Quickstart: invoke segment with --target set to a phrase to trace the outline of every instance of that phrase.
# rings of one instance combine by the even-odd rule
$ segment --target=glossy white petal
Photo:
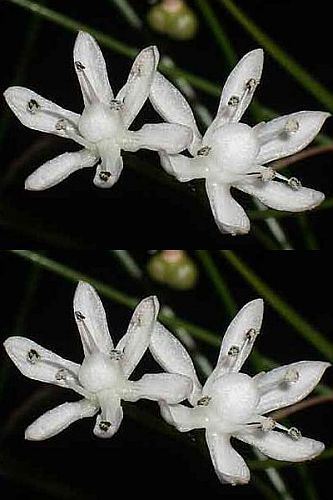
[[[140,302],[136,308],[133,314],[126,333],[117,345],[117,350],[123,351],[124,355],[121,362],[124,373],[127,378],[129,377],[140,360],[148,347],[155,323],[159,310],[159,302],[155,296],[150,296]]]
[[[118,180],[121,174],[123,167],[123,161],[121,155],[121,151],[119,147],[107,141],[103,141],[103,144],[99,144],[98,151],[101,157],[101,163],[97,167],[95,176],[93,181],[95,186],[101,188],[111,188]]]
[[[232,235],[249,233],[250,228],[250,221],[243,208],[235,201],[230,192],[230,187],[225,184],[211,182],[207,180],[206,183],[206,189],[215,221],[219,229],[223,233],[231,233]]]
[[[71,153],[65,153],[45,163],[32,173],[25,181],[25,189],[38,191],[47,189],[60,183],[70,175],[76,171],[84,168],[93,167],[98,160],[97,156],[89,150],[84,149],[80,151]]]
[[[295,212],[303,211],[312,209],[319,205],[325,198],[325,195],[321,192],[310,188],[302,187],[296,190],[281,182],[273,181],[264,182],[259,180],[252,183],[239,183],[236,187],[240,190],[258,198],[263,204],[274,209]]]
[[[233,69],[228,78],[223,89],[217,114],[214,120],[208,129],[204,137],[206,143],[217,128],[231,120],[235,107],[228,105],[231,98],[236,96],[240,101],[236,110],[238,121],[241,117],[251,102],[256,85],[260,82],[263,66],[263,62],[264,54],[262,49],[255,49],[244,56]],[[252,90],[246,91],[248,82],[254,82]]]
[[[244,306],[233,319],[228,328],[223,338],[218,360],[216,367],[207,380],[203,392],[208,393],[211,386],[217,378],[226,373],[232,371],[239,371],[252,350],[253,345],[255,338],[260,332],[263,317],[264,307],[263,299],[255,299]],[[239,348],[239,354],[235,362],[233,356],[228,356],[228,352],[233,347]],[[252,340],[247,340],[246,334],[252,331],[254,336]]]
[[[176,404],[186,399],[192,391],[192,380],[189,378],[179,374],[161,373],[156,374],[146,374],[138,381],[130,383],[130,391],[126,395],[126,400],[131,401],[136,401],[143,398],[158,401],[162,400],[170,404]]]
[[[83,32],[79,32],[74,47],[74,62],[75,68],[79,81],[85,105],[87,105],[91,102],[92,86],[93,91],[101,102],[102,102],[108,105],[113,98],[113,93],[109,81],[105,61],[101,51],[96,41],[89,33]],[[78,69],[76,63],[80,63],[85,68]]]
[[[190,106],[185,98],[179,90],[159,72],[156,72],[150,92],[150,100],[155,110],[169,123],[177,123],[189,127],[193,132],[192,141],[188,148],[194,156],[199,148],[200,150],[202,138],[197,126],[193,113]]]
[[[199,178],[204,178],[206,173],[204,161],[199,157],[193,158],[189,158],[181,154],[173,155],[169,155],[164,153],[160,153],[161,164],[164,169],[167,173],[176,177],[178,181],[183,182],[188,182],[194,179]]]
[[[95,404],[88,400],[84,399],[80,401],[72,403],[65,403],[45,413],[30,425],[25,432],[25,439],[30,440],[45,440],[61,432],[74,422],[82,418],[91,417],[97,413],[98,409]]]
[[[67,370],[76,376],[80,367],[80,365],[67,360],[42,347],[38,344],[26,338],[17,336],[14,336],[9,338],[3,343],[7,353],[22,374],[32,379],[50,383],[64,387],[66,387],[66,382],[63,380],[58,380],[56,376],[59,370],[63,368]]]
[[[97,417],[95,426],[93,431],[96,436],[102,438],[111,438],[118,430],[121,424],[123,417],[123,411],[120,402],[120,398],[114,395],[109,391],[103,391],[103,394],[99,394],[98,400],[101,406],[101,413]]]
[[[291,155],[305,148],[316,136],[319,132],[324,122],[330,115],[329,113],[316,111],[302,111],[279,117],[264,124],[260,124],[256,127],[258,139],[261,146],[257,161],[260,165],[271,161]],[[285,131],[292,129],[296,131]]]
[[[99,350],[107,355],[113,347],[113,343],[108,328],[105,311],[102,303],[96,291],[90,284],[81,281],[77,286],[74,297],[74,315],[78,327],[85,356],[94,351]]]
[[[250,472],[244,460],[233,448],[230,443],[230,436],[228,435],[217,433],[207,430],[206,433],[206,440],[214,467],[217,475],[222,483],[241,484],[246,484],[250,478]]]
[[[141,109],[149,95],[151,87],[159,60],[159,54],[157,49],[154,45],[141,51],[136,58],[131,69],[128,79],[125,85],[117,95],[117,100],[123,100],[124,104],[122,111],[124,125],[128,128],[131,124]]]
[[[199,381],[192,361],[186,349],[176,337],[164,327],[161,323],[157,322],[151,336],[149,348],[154,358],[161,367],[168,372],[184,375],[192,380],[193,385],[192,392],[187,399],[194,405],[201,396],[201,385]]]
[[[265,455],[273,459],[294,462],[298,462],[313,459],[323,451],[325,447],[323,443],[315,440],[303,437],[297,440],[292,439],[290,436],[282,432],[272,431],[265,432],[261,431],[257,431],[250,433],[238,433],[235,437],[251,445],[256,447]]]
[[[124,148],[125,150],[134,152],[143,148],[155,151],[163,151],[169,154],[176,154],[186,149],[192,139],[192,130],[186,126],[168,123],[160,123],[158,124],[145,124],[139,131],[133,132],[128,132],[125,139]]]
[[[258,377],[258,388],[261,395],[260,401],[257,410],[259,414],[264,414],[273,410],[293,404],[305,398],[316,386],[319,382],[324,372],[330,365],[331,363],[315,361],[302,361],[280,367],[272,370]],[[292,381],[288,382],[288,377],[292,379]]]
[[[64,119],[76,129],[80,115],[64,109],[52,102],[42,97],[33,91],[23,87],[14,86],[7,89],[4,93],[5,100],[22,124],[32,129],[50,133],[67,138],[71,138],[64,128],[57,126],[59,120]]]
[[[180,404],[176,405],[169,405],[162,401],[159,403],[162,417],[171,425],[175,426],[180,432],[187,432],[196,429],[204,428],[206,424],[203,417],[203,413],[196,408],[189,408]],[[200,410],[203,408],[198,409]]]

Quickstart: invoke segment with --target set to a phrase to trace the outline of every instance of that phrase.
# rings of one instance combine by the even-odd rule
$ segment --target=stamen
[[[235,357],[239,354],[240,350],[239,346],[234,345],[232,346],[231,346],[228,352],[228,356]]]
[[[124,354],[122,351],[114,349],[113,348],[110,352],[110,358],[113,360],[117,360],[117,361],[123,358]]]
[[[41,357],[39,353],[34,349],[30,349],[27,354],[27,361],[31,363],[31,364],[35,364],[39,361]]]
[[[74,63],[75,67],[77,70],[81,75],[85,83],[87,88],[86,89],[87,97],[90,102],[90,104],[94,102],[99,102],[99,99],[94,88],[93,87],[87,76],[85,72],[86,68],[82,63],[81,61],[75,61]]]
[[[76,318],[80,321],[83,321],[87,318],[82,314],[83,313],[79,311],[75,311],[74,314]]]
[[[261,428],[263,432],[268,432],[274,429],[275,428],[277,423],[270,417],[268,417],[264,419],[261,425]]]
[[[100,421],[99,423],[99,427],[101,431],[106,432],[107,432],[112,425],[112,423],[108,421]]]
[[[255,338],[257,336],[257,332],[254,328],[250,328],[246,333],[245,336],[248,341],[252,342]]]
[[[76,378],[72,372],[67,369],[63,368],[61,368],[56,372],[55,379],[59,381],[70,382],[72,381],[75,382]]]
[[[124,105],[124,103],[122,101],[114,99],[112,99],[110,103],[110,107],[112,110],[116,110],[118,111],[122,109]]]
[[[208,156],[212,148],[209,146],[205,146],[201,148],[197,151],[197,155],[200,156]]]
[[[228,102],[228,106],[237,107],[240,101],[240,98],[237,96],[231,96]]]
[[[68,138],[70,138],[75,141],[79,144],[86,148],[91,149],[92,146],[90,142],[84,139],[78,132],[77,128],[69,120],[62,118],[56,122],[55,127],[56,130],[65,132]]]
[[[246,89],[252,92],[254,91],[259,82],[257,82],[254,78],[250,78],[246,83]]]
[[[288,180],[288,184],[292,189],[296,191],[300,189],[302,186],[301,182],[295,177],[293,177]]]
[[[296,383],[299,379],[299,372],[293,368],[291,368],[287,370],[284,377],[284,381],[288,383]]]
[[[75,61],[74,64],[76,68],[79,72],[83,72],[86,68],[80,61]]]
[[[38,103],[35,99],[32,99],[28,101],[27,106],[27,111],[31,113],[32,114],[36,114],[36,112],[40,109],[40,105]]]
[[[101,181],[106,182],[107,182],[110,177],[111,177],[111,173],[107,171],[100,171],[99,173],[99,177]]]
[[[268,167],[261,173],[261,178],[263,182],[268,182],[272,180],[276,177],[276,173],[272,168]]]
[[[296,428],[295,427],[291,427],[288,431],[288,435],[294,440],[299,440],[302,436],[301,432]]]
[[[285,124],[284,131],[285,129],[285,132],[292,134],[296,133],[299,129],[299,123],[297,120],[293,119],[289,119]]]
[[[80,311],[74,311],[74,314],[76,318],[82,325],[85,332],[85,336],[83,337],[82,335],[82,340],[85,344],[85,346],[90,353],[94,351],[99,351],[99,349],[96,343],[94,338],[90,332],[85,320],[86,320],[86,316]]]
[[[209,396],[204,396],[197,401],[197,406],[208,406],[212,398]]]

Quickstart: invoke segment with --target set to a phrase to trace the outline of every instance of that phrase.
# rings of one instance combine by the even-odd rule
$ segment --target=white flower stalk
[[[108,329],[104,308],[95,290],[88,283],[80,282],[77,288],[74,299],[74,314],[81,338],[84,354],[84,359],[81,365],[62,358],[32,341],[22,337],[10,337],[4,343],[6,351],[19,370],[29,378],[71,389],[84,398],[76,402],[67,402],[45,413],[26,429],[25,436],[27,440],[44,440],[57,434],[79,419],[93,416],[98,413],[94,430],[95,435],[102,438],[109,438],[117,432],[123,417],[121,400],[134,402],[142,398],[153,400],[164,400],[171,404],[184,400],[192,389],[192,380],[185,376],[165,373],[153,374],[145,374],[139,381],[130,381],[129,377],[147,349],[159,309],[158,299],[152,296],[142,300],[135,310],[126,333],[115,348]]]
[[[182,124],[192,128],[193,140],[188,149],[192,156],[160,154],[162,165],[166,171],[184,183],[196,178],[204,178],[206,182],[206,189],[214,217],[221,232],[235,234],[246,234],[250,229],[250,221],[242,207],[235,201],[230,192],[232,187],[238,189],[256,197],[267,206],[275,209],[296,212],[312,209],[324,201],[324,194],[318,191],[303,187],[296,178],[286,178],[265,164],[277,159],[291,155],[301,150],[311,142],[318,133],[329,113],[316,111],[303,111],[280,117],[266,123],[260,123],[253,128],[239,121],[250,103],[256,88],[260,81],[263,65],[263,49],[256,49],[245,55],[238,63],[229,76],[223,89],[217,114],[203,137],[199,131],[192,111],[187,101],[177,88],[160,74],[156,73],[150,94],[150,99],[155,109],[167,122]]]
[[[151,46],[141,51],[135,59],[127,81],[115,98],[109,82],[104,58],[98,45],[92,36],[84,32],[79,32],[74,47],[74,65],[80,84],[84,102],[84,109],[81,115],[65,110],[28,89],[21,87],[10,87],[3,94],[9,106],[22,123],[29,128],[53,134],[73,140],[83,147],[80,151],[63,154],[45,163],[26,179],[25,188],[29,190],[44,190],[57,184],[79,169],[97,165],[94,184],[101,188],[109,188],[117,182],[123,167],[121,150],[134,152],[142,148],[174,154],[186,149],[192,138],[191,129],[181,125],[161,123],[157,124],[147,124],[137,131],[130,131],[129,128],[147,99],[159,59],[158,48]]]
[[[192,408],[180,404],[172,405],[160,401],[161,412],[166,421],[182,432],[201,428],[205,429],[207,443],[215,470],[221,481],[234,484],[244,484],[250,480],[250,472],[244,460],[235,450],[230,442],[231,436],[258,448],[265,455],[274,459],[296,462],[312,459],[324,450],[324,443],[301,436],[300,431],[293,427],[288,429],[265,414],[277,409],[296,403],[308,395],[318,383],[329,363],[316,361],[301,361],[265,372],[261,372],[253,378],[239,371],[250,353],[256,338],[260,331],[263,313],[263,301],[258,299],[250,302],[243,307],[232,321],[223,339],[217,365],[202,387],[196,374],[191,358],[181,343],[162,325],[157,322],[150,343],[150,349],[155,359],[167,372],[181,374],[191,378],[193,382],[193,391],[188,399]]]

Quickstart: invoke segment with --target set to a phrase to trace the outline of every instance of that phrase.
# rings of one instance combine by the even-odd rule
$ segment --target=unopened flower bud
[[[163,250],[152,257],[148,263],[147,270],[151,278],[161,283],[180,290],[187,290],[194,287],[197,281],[198,274],[196,266],[184,250]]]

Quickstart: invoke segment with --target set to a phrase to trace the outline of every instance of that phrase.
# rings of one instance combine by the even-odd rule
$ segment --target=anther
[[[201,148],[197,151],[197,155],[200,156],[208,156],[212,148],[209,146],[205,146]]]
[[[266,167],[261,174],[261,178],[263,182],[267,182],[272,180],[276,177],[276,173],[272,168],[268,167]]]
[[[257,334],[257,332],[254,328],[250,328],[246,333],[245,336],[248,341],[250,341],[250,342],[254,340]]]
[[[208,406],[212,398],[209,396],[204,396],[197,401],[197,406]]]
[[[86,68],[80,61],[75,61],[74,64],[76,68],[79,72],[83,72]]]
[[[285,124],[284,128],[285,132],[290,133],[296,133],[299,129],[299,123],[297,120],[293,119],[289,119]]]
[[[38,110],[41,107],[35,99],[32,99],[28,101],[27,106],[27,111],[31,113],[31,114],[35,114]]]
[[[231,97],[228,102],[228,106],[230,106],[234,107],[238,105],[240,101],[240,98],[237,96],[231,96]]]
[[[100,180],[104,181],[102,182],[107,182],[110,177],[111,177],[111,173],[107,171],[101,171],[100,173],[99,171],[99,176]]]
[[[58,370],[55,375],[55,379],[59,381],[65,381],[74,380],[74,377],[72,373],[68,370],[64,368],[62,368]]]
[[[295,177],[291,177],[288,181],[288,184],[290,188],[296,191],[299,190],[302,186],[301,182]]]
[[[77,320],[78,319],[79,321],[83,321],[87,318],[82,314],[83,313],[79,311],[75,311],[74,314]]]
[[[113,348],[110,352],[110,358],[113,360],[119,360],[123,358],[124,354],[122,351],[114,349]]]
[[[122,101],[114,99],[112,99],[110,103],[110,107],[112,110],[116,110],[118,111],[122,109],[124,104]]]
[[[36,364],[40,358],[40,354],[34,349],[30,349],[27,354],[27,361],[28,361],[32,364]]]
[[[288,429],[288,434],[292,439],[296,441],[300,439],[302,436],[301,432],[296,428],[294,427],[290,427],[292,428]]]
[[[247,90],[252,91],[254,90],[258,83],[254,78],[250,78],[246,83],[246,85],[245,85]]]
[[[291,368],[287,370],[284,377],[284,381],[288,383],[296,383],[299,379],[299,372],[296,370],[292,368]]]
[[[238,355],[240,351],[240,348],[238,346],[234,345],[232,346],[231,346],[228,352],[228,356],[229,356],[233,357]]]
[[[66,130],[68,126],[68,122],[67,120],[62,118],[57,121],[55,125],[55,129],[60,131],[61,130],[65,131]]]
[[[108,431],[112,424],[110,423],[112,422],[106,421],[100,421],[99,423],[99,427],[101,431],[106,432]]]
[[[268,432],[274,429],[276,425],[276,423],[271,417],[267,417],[262,423],[261,426],[262,431],[264,432]]]

